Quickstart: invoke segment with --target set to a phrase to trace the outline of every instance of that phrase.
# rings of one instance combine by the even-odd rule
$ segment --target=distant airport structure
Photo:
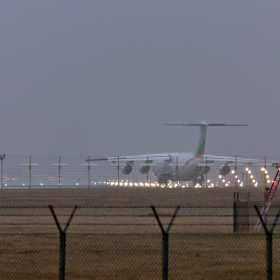
[[[262,165],[265,169],[270,163],[271,167],[274,163],[261,159],[209,155],[205,154],[205,150],[207,127],[216,126],[222,127],[229,126],[248,126],[241,124],[213,124],[203,121],[198,124],[167,124],[165,125],[180,126],[195,126],[200,128],[199,138],[196,150],[194,153],[172,153],[150,154],[127,156],[123,156],[102,158],[93,158],[86,160],[93,162],[108,161],[118,166],[124,175],[129,175],[135,167],[138,169],[141,174],[146,175],[151,169],[153,174],[157,179],[158,184],[167,185],[171,182],[185,181],[188,182],[192,181],[194,185],[198,184],[201,185],[205,183],[205,178],[209,172],[211,167],[215,164],[219,164],[219,175],[222,176],[229,174],[232,167],[235,175],[237,171],[237,166],[243,165]]]
[[[104,187],[192,187],[200,188],[205,187],[209,188],[214,187],[231,187],[247,189],[254,188],[265,188],[269,186],[274,175],[279,159],[271,157],[251,157],[255,161],[240,163],[237,157],[233,157],[234,161],[225,165],[217,164],[213,162],[209,162],[206,156],[203,165],[205,171],[203,180],[174,180],[169,179],[163,183],[158,181],[158,177],[154,175],[152,169],[156,167],[156,163],[150,161],[148,156],[145,163],[146,171],[141,173],[138,169],[143,170],[143,165],[134,163],[129,174],[125,168],[127,164],[120,161],[121,157],[114,157],[114,162],[102,161],[85,161],[85,159],[99,159],[99,156],[79,156],[75,157],[69,156],[50,156],[46,157],[36,156],[6,156],[1,162],[1,188],[48,188],[81,187],[85,188]],[[179,162],[184,160],[183,156],[180,160],[178,155],[175,163],[171,165],[177,173],[177,161],[179,170]],[[228,170],[224,171],[226,165]],[[190,158],[186,158],[186,163]]]
[[[248,126],[243,124],[232,124],[208,123],[203,121],[198,124],[165,124],[175,126],[194,126],[200,129],[197,147],[194,153],[173,153],[149,154],[126,156],[117,156],[103,157],[95,156],[67,157],[57,156],[39,157],[33,156],[26,157],[1,155],[1,188],[23,187],[28,188],[35,187],[39,188],[48,187],[87,187],[89,188],[97,186],[130,186],[138,187],[142,186],[151,187],[194,187],[198,188],[203,187],[209,188],[214,187],[228,187],[243,188],[260,187],[264,190],[271,181],[270,173],[274,174],[275,168],[279,166],[280,159],[271,157],[252,157],[248,158],[236,156],[218,156],[205,154],[207,127]]]

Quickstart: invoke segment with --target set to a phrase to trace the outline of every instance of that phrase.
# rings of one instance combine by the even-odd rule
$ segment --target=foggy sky
[[[0,49],[1,60],[0,91],[0,150],[7,155],[73,155],[110,156],[170,152],[194,152],[197,144],[198,128],[164,126],[165,123],[198,123],[202,121],[218,123],[248,123],[249,127],[223,128],[208,127],[206,153],[215,155],[260,156],[280,155],[278,126],[280,77],[280,30],[280,1],[149,1],[76,1],[72,0],[24,1],[7,1],[1,0],[0,27],[1,32]]]

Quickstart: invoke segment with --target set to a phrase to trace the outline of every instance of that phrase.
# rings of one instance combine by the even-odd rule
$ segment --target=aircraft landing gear
[[[201,186],[202,186],[202,185],[205,180],[204,181],[204,176],[202,175],[201,174],[198,178],[193,180],[193,182],[194,186],[198,184]]]
[[[158,182],[159,184],[167,186],[168,184],[169,179],[170,181],[170,174],[160,174],[158,177]]]

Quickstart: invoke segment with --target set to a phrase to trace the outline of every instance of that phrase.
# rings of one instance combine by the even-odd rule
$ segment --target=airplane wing
[[[115,164],[119,162],[119,164],[133,164],[137,162],[142,163],[147,163],[156,165],[165,162],[170,162],[170,165],[184,165],[186,160],[195,156],[193,154],[179,153],[173,154],[175,153],[163,153],[161,154],[151,154],[141,155],[125,156],[121,156],[98,158],[93,158],[85,160],[88,161],[109,161]],[[261,166],[280,166],[280,162],[265,161],[264,159],[259,159],[236,157],[220,156],[212,155],[208,155],[204,154],[203,161],[198,166],[212,166],[219,163],[230,166],[256,165]],[[179,163],[171,162],[173,157],[174,160],[178,156]]]
[[[277,162],[267,161],[266,161],[263,159],[254,159],[250,158],[234,157],[218,156],[212,155],[204,155],[204,161],[206,161],[210,163],[220,163],[232,166],[252,165],[265,166],[263,165],[270,166],[274,166],[278,164]]]
[[[170,161],[171,158],[169,154],[148,154],[144,155],[124,156],[109,157],[105,158],[92,158],[85,161],[110,161],[113,163],[121,163],[132,164],[135,162],[142,162],[151,164],[154,163],[161,163],[165,161]]]

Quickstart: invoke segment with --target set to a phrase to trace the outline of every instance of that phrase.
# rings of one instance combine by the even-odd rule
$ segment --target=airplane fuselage
[[[259,163],[257,160],[223,156],[205,155],[205,149],[207,126],[215,126],[213,127],[221,126],[223,127],[228,126],[245,126],[247,125],[231,124],[225,124],[215,123],[209,124],[203,120],[200,124],[169,124],[167,125],[184,126],[195,126],[200,128],[199,137],[197,147],[194,153],[171,153],[151,154],[128,156],[89,159],[86,161],[95,161],[106,160],[110,161],[114,164],[120,164],[121,166],[120,170],[125,175],[129,175],[136,164],[137,163],[139,170],[141,174],[147,174],[151,169],[160,184],[166,184],[168,180],[175,181],[191,181],[201,183],[204,181],[204,176],[210,169],[210,165],[214,165],[215,162],[220,163],[219,172],[221,176],[227,175],[230,171],[230,165],[233,164],[237,165],[238,163],[242,164],[247,163],[251,164],[254,162]]]
[[[203,164],[203,162],[201,158],[190,156],[182,158],[182,157],[178,158],[177,156],[170,156],[170,161],[165,161],[162,165],[158,166],[153,166],[152,171],[155,176],[158,177],[163,174],[168,174],[168,176],[169,180],[176,181],[180,180],[183,181],[190,181],[195,179],[203,174],[205,167],[206,166],[199,166],[199,164]]]

